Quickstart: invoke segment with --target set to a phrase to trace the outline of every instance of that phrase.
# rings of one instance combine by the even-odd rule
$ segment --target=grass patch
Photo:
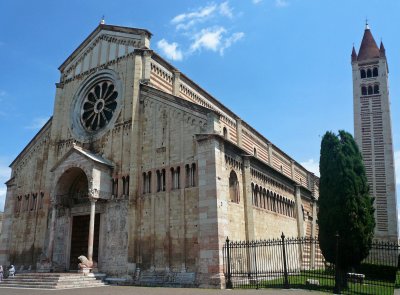
[[[289,275],[288,279],[290,288],[301,289],[306,289],[330,292],[332,293],[335,285],[335,277],[332,271],[328,270],[316,270],[312,271],[303,271],[297,274]],[[396,282],[381,281],[365,279],[363,283],[348,282],[348,287],[342,290],[342,294],[371,295],[393,295],[395,286],[400,286],[400,272],[397,271]],[[283,277],[273,279],[257,281],[259,283],[253,282],[250,284],[244,284],[240,286],[236,288],[252,289],[259,288],[275,288],[284,289],[284,281]],[[318,280],[319,285],[312,285],[306,284],[308,279]]]

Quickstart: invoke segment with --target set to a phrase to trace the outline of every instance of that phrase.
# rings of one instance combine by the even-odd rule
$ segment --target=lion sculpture
[[[97,267],[97,263],[93,261],[89,261],[85,256],[82,255],[77,258],[81,261],[80,262],[78,265],[80,269],[89,268],[95,268]]]

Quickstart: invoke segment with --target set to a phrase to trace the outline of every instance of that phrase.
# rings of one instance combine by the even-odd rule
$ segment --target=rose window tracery
[[[113,116],[117,106],[117,100],[118,94],[112,81],[104,80],[97,83],[89,90],[85,96],[82,106],[81,113],[81,121],[84,128],[90,132],[94,132],[103,128],[107,125]]]

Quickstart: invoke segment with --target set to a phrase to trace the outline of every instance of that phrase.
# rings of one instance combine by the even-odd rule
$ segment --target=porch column
[[[98,199],[92,198],[90,198],[91,205],[90,212],[90,221],[89,228],[88,247],[88,259],[91,263],[93,260],[93,253],[94,235],[95,215],[95,204],[97,200]]]
[[[51,203],[52,207],[52,211],[50,227],[49,240],[48,248],[47,253],[47,257],[49,260],[49,262],[52,262],[53,257],[54,239],[55,228],[56,216],[56,200],[54,199],[52,199]]]

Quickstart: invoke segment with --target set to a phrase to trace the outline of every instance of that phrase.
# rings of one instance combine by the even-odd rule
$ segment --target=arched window
[[[368,95],[369,95],[373,94],[373,90],[372,86],[368,86]]]
[[[148,185],[147,192],[150,193],[151,193],[151,182],[152,184],[151,180],[152,174],[150,170],[147,175],[147,187]]]
[[[223,129],[223,137],[226,139],[228,139],[228,134],[227,129],[225,126]]]
[[[41,192],[40,195],[39,203],[38,208],[41,209],[43,208],[44,194],[44,192]]]
[[[125,176],[122,176],[122,195],[124,196],[125,195],[126,187],[126,180]]]
[[[252,205],[256,204],[255,203],[255,190],[254,185],[255,184],[251,183],[251,187],[252,197]]]
[[[239,203],[240,201],[240,196],[239,192],[240,192],[239,188],[239,184],[237,176],[235,172],[233,171],[231,171],[229,178],[229,189],[230,199],[232,202]]]
[[[180,189],[181,188],[180,183],[180,167],[177,167],[176,171],[175,172],[175,185],[177,189]]]
[[[255,185],[254,194],[254,206],[258,207],[259,206],[258,203],[259,200],[258,199],[259,190],[258,185]]]
[[[29,207],[30,197],[29,193],[28,195],[25,195],[25,206],[24,211],[28,211]]]
[[[367,70],[367,78],[372,77],[372,72],[370,68],[368,69]]]
[[[170,170],[171,176],[171,189],[175,189],[175,182],[174,184],[175,180],[175,171],[173,167],[172,166]]]
[[[185,165],[185,186],[188,187],[195,187],[196,185],[196,165],[194,162],[192,165],[188,165],[190,164]]]
[[[190,169],[191,171],[189,164],[185,165],[185,173],[186,171],[185,178],[185,187],[190,187]]]
[[[156,171],[157,179],[157,192],[160,192],[162,188],[162,178],[161,171],[159,170]]]
[[[114,198],[118,197],[118,180],[119,179],[115,178],[111,180],[112,182],[112,194],[114,197]]]
[[[195,187],[196,185],[196,165],[194,162],[191,167],[191,186]]]
[[[171,175],[172,185],[172,189],[179,189],[180,187],[180,167],[175,168],[177,169],[171,168]]]
[[[367,95],[367,87],[366,86],[362,86],[361,89],[362,95]]]
[[[254,148],[253,153],[256,158],[257,156],[257,151],[255,147]]]
[[[263,208],[266,209],[267,207],[267,193],[265,187],[263,190]]]
[[[30,206],[30,210],[32,211],[36,211],[37,205],[37,193],[33,194],[32,195],[32,201]]]
[[[158,192],[165,191],[165,169],[160,170],[162,171],[158,170],[157,171],[157,190]]]
[[[379,85],[374,85],[374,94],[379,94]]]
[[[375,67],[373,69],[373,77],[377,77],[378,75],[378,69],[379,68]]]
[[[15,210],[15,213],[19,213],[21,209],[22,197],[23,196],[17,196],[17,202],[15,204],[15,208],[14,206]]]
[[[366,73],[364,69],[362,69],[361,68],[360,73],[361,78],[366,78]]]
[[[151,193],[151,173],[150,171],[147,173],[143,172],[143,192],[144,194],[149,193]],[[128,180],[129,182],[129,179]],[[129,195],[129,192],[128,193]]]
[[[130,180],[129,176],[126,176],[125,181],[126,179],[126,186],[125,195],[129,196],[129,180]]]

